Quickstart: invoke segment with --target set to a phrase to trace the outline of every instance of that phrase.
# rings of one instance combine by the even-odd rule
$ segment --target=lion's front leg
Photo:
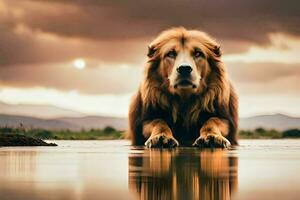
[[[227,148],[231,145],[229,141],[225,138],[228,134],[228,122],[225,120],[214,117],[208,120],[203,126],[200,130],[200,137],[196,139],[193,145],[193,146],[202,147],[208,147],[223,148]]]
[[[145,123],[143,127],[143,133],[146,138],[148,138],[146,142],[145,141],[145,146],[150,147],[148,148],[163,147],[174,147],[179,146],[179,145],[178,141],[174,138],[171,130],[167,124],[167,123],[160,119],[156,119]]]

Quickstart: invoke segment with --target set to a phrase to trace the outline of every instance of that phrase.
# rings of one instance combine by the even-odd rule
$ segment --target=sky
[[[284,113],[293,116],[300,116],[300,7],[300,2],[296,0],[283,1],[279,0],[217,0],[213,1],[205,0],[166,0],[162,1],[134,0],[76,0],[0,0],[0,102],[11,104],[33,104],[52,105],[77,111],[89,115],[102,115],[126,117],[131,96],[137,90],[142,77],[144,64],[146,60],[147,46],[162,30],[176,26],[202,30],[210,34],[220,43],[226,68],[239,96],[240,102],[240,116],[244,117],[262,114]]]

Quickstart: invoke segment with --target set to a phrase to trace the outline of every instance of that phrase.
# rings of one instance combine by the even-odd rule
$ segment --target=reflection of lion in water
[[[238,119],[237,97],[227,77],[221,57],[219,45],[205,33],[194,30],[187,30],[183,28],[174,28],[163,32],[150,44],[144,79],[137,94],[133,98],[129,113],[129,127],[132,139],[133,145],[140,145],[144,144],[149,147],[172,147],[180,145],[192,145],[201,147],[205,146],[216,147],[226,147],[232,144],[237,144],[236,134]]]
[[[139,197],[136,199],[223,199],[230,199],[237,189],[237,168],[238,162],[237,157],[229,155],[227,151],[217,150],[213,151],[207,150],[199,152],[200,151],[187,151],[183,149],[179,149],[175,151],[163,151],[157,150],[145,151],[144,154],[136,154],[129,157],[129,188]]]

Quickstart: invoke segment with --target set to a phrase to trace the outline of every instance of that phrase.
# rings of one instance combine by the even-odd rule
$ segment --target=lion
[[[148,59],[145,67],[143,80],[137,92],[132,98],[129,110],[129,132],[133,145],[144,145],[150,148],[157,147],[164,147],[189,146],[204,147],[227,148],[233,145],[237,145],[238,113],[238,100],[237,95],[228,77],[223,63],[221,57],[220,45],[210,36],[206,33],[198,30],[188,30],[183,27],[179,27],[166,30],[150,43],[147,55]]]

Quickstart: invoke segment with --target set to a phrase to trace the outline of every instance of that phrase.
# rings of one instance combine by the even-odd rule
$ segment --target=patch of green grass
[[[68,140],[100,140],[123,139],[124,137],[124,133],[111,127],[107,127],[103,129],[95,129],[75,131],[67,130],[56,130],[36,129],[32,129],[16,128],[2,127],[4,128],[0,128],[0,134],[3,133],[23,134],[24,135],[42,139],[47,139]]]
[[[294,129],[286,130],[282,132],[277,130],[272,129],[256,128],[258,129],[250,130],[240,130],[239,135],[241,139],[271,139],[290,138],[300,138],[300,130],[298,129]]]
[[[300,130],[298,129],[292,129],[288,130],[282,132],[282,137],[285,138],[300,138]]]

